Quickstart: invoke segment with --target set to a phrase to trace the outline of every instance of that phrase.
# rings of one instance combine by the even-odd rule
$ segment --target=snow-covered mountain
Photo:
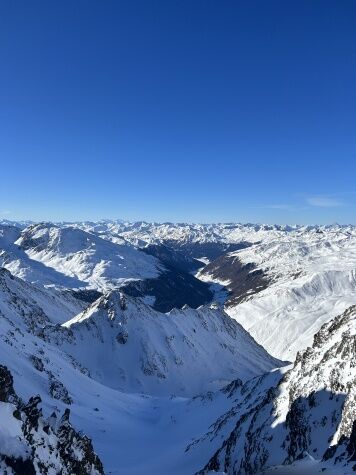
[[[11,275],[9,271],[2,269],[0,273],[0,313],[2,317],[2,336],[6,338],[5,325],[28,332],[66,353],[84,368],[92,378],[107,386],[127,392],[140,392],[152,394],[194,395],[204,390],[217,388],[236,378],[246,379],[281,365],[281,362],[269,356],[236,321],[232,319],[216,306],[206,306],[195,310],[190,308],[176,309],[166,314],[158,312],[139,300],[127,297],[115,291],[106,294],[75,316],[74,310],[81,309],[83,303],[66,294],[54,294],[52,290],[40,289]],[[73,318],[65,320],[71,310]]]
[[[126,435],[130,432],[135,438],[146,437],[150,432],[151,444],[158,444],[159,432],[153,437],[157,408],[161,407],[163,419],[171,418],[171,405],[178,401],[191,401],[177,396],[192,396],[210,389],[218,388],[235,378],[246,380],[252,375],[260,374],[282,363],[268,355],[240,326],[219,308],[203,307],[197,310],[189,309],[175,310],[167,314],[161,314],[139,300],[133,299],[113,291],[105,295],[69,321],[60,324],[69,308],[83,305],[83,301],[73,304],[74,297],[66,293],[57,293],[53,299],[53,289],[42,289],[13,276],[4,268],[0,274],[0,360],[13,374],[15,392],[25,401],[37,393],[41,396],[44,417],[48,418],[54,411],[58,418],[69,406],[73,424],[93,439],[94,448],[105,465],[121,473],[121,466],[135,467],[133,473],[137,473],[131,454],[137,452],[136,443]],[[122,440],[119,464],[117,459],[118,443]],[[189,434],[181,433],[181,444],[185,443]],[[131,391],[146,393],[139,396]],[[132,445],[129,451],[128,440]]]
[[[322,324],[343,311],[349,306],[356,303],[356,232],[352,233],[348,230],[339,229],[331,231],[314,230],[300,234],[289,234],[283,237],[255,244],[245,249],[226,255],[206,266],[201,272],[201,279],[222,281],[230,291],[230,296],[225,305],[228,313],[239,321],[268,351],[282,359],[293,359],[297,351],[311,344],[313,336],[319,329]]]
[[[11,434],[0,424],[0,449],[13,437],[23,446],[23,458],[0,450],[0,471],[15,463],[27,463],[49,467],[48,450],[55,454],[57,471],[75,473],[74,464],[83,458],[93,461],[96,451],[107,474],[183,475],[216,471],[230,475],[302,473],[351,474],[356,452],[355,400],[356,322],[356,229],[351,226],[271,226],[224,224],[210,225],[132,223],[104,221],[96,223],[18,224],[2,223],[0,230],[0,365],[11,372],[16,401],[0,400],[0,410]],[[68,407],[73,425],[63,439],[61,424],[52,425],[52,412],[67,425]],[[31,426],[31,441],[26,430],[28,406],[37,415],[38,428]],[[78,443],[65,461],[61,454],[73,436]],[[78,435],[80,430],[93,440],[93,447]],[[35,398],[29,406],[24,402],[39,393],[42,403]],[[172,309],[190,302],[197,308]],[[286,369],[280,359],[296,360]],[[13,412],[19,411],[22,423],[16,422]],[[225,311],[214,299],[224,302]],[[0,381],[0,397],[5,384]],[[43,415],[37,412],[40,403]]]
[[[47,289],[36,285],[30,284],[14,276],[6,268],[0,268],[0,311],[2,316],[10,320],[15,324],[21,325],[25,322],[32,326],[37,325],[42,322],[42,324],[48,323],[63,323],[67,321],[75,314],[83,310],[86,306],[86,304],[72,296],[70,292],[61,292],[51,288]]]
[[[5,367],[0,365],[0,469],[2,474],[27,475],[41,474],[46,475],[56,474],[71,475],[78,473],[96,475],[104,475],[102,463],[93,450],[91,440],[74,429],[69,420],[70,412],[68,408],[60,418],[54,413],[48,418],[43,418],[40,406],[41,400],[39,396],[31,397],[26,404],[19,398],[13,387],[13,379],[9,370]]]
[[[91,288],[101,292],[121,287],[128,295],[143,298],[158,310],[165,311],[187,304],[195,308],[213,301],[225,301],[226,311],[249,331],[258,342],[267,348],[269,352],[280,359],[292,360],[297,352],[311,343],[314,333],[329,319],[356,302],[355,274],[356,270],[356,228],[352,226],[273,226],[245,224],[213,224],[131,223],[107,220],[98,222],[60,223],[56,225],[49,223],[33,224],[20,228],[6,223],[0,227],[0,263],[14,274],[28,281],[70,289],[77,288]]]
[[[340,225],[336,224],[315,226],[305,225],[278,225],[227,223],[199,224],[193,223],[169,223],[127,222],[120,220],[107,220],[98,222],[78,222],[70,224],[87,231],[108,236],[119,236],[137,244],[148,243],[152,244],[167,243],[175,243],[179,246],[190,244],[208,244],[215,243],[234,244],[244,242],[254,243],[262,241],[278,239],[283,236],[294,235],[306,235],[320,232],[330,234],[341,232],[355,233],[355,225]]]
[[[8,224],[0,226],[0,265],[8,269],[15,275],[30,282],[63,289],[90,289],[102,292],[112,289],[125,287],[128,294],[135,296],[148,297],[156,309],[164,311],[187,304],[195,308],[212,300],[212,294],[208,285],[195,278],[190,271],[199,267],[199,262],[175,254],[174,250],[154,247],[140,250],[120,237],[110,239],[101,234],[97,235],[83,230],[76,226],[65,225],[60,226],[49,223],[31,224],[23,229]]]
[[[41,223],[32,225],[22,230],[13,226],[1,226],[0,231],[0,261],[2,266],[7,268],[14,274],[28,281],[46,285],[53,285],[70,288],[91,287],[99,290],[121,285],[127,280],[158,277],[160,268],[159,261],[128,244],[114,244],[77,228],[69,227],[64,228],[48,223]]]
[[[41,223],[24,229],[15,243],[31,260],[39,262],[48,268],[53,269],[60,274],[77,280],[79,286],[90,286],[99,290],[103,290],[120,285],[128,279],[134,279],[153,278],[158,276],[160,268],[158,260],[125,243],[115,244],[101,239],[95,235],[73,227],[61,227],[45,223]]]
[[[195,310],[190,308],[176,309],[166,314],[157,312],[141,302],[114,291],[100,298],[80,314],[64,324],[60,332],[49,329],[48,338],[90,371],[91,377],[110,387],[127,392],[139,392],[157,395],[168,395],[193,396],[205,390],[221,387],[228,382],[237,378],[245,380],[255,375],[263,373],[283,364],[268,355],[237,322],[226,315],[220,308],[205,306]]]
[[[297,226],[287,226],[244,224],[212,224],[134,223],[108,221],[99,223],[75,223],[79,227],[99,234],[107,239],[122,238],[143,248],[155,245],[165,245],[186,257],[198,259],[201,264],[197,277],[205,283],[216,283],[212,290],[219,291],[215,298],[219,300],[225,295],[225,310],[249,331],[259,343],[266,347],[270,353],[281,359],[293,359],[297,351],[307,347],[322,324],[356,302],[355,274],[356,270],[356,227],[351,225]]]
[[[212,224],[132,223],[109,221],[98,224],[92,223],[77,223],[76,226],[98,233],[108,239],[123,238],[141,247],[166,245],[185,257],[199,259],[201,264],[197,277],[205,283],[216,283],[212,290],[219,291],[215,298],[219,300],[225,295],[225,310],[249,331],[259,343],[266,347],[270,353],[281,359],[292,360],[297,351],[307,347],[324,322],[337,315],[356,302],[356,227],[351,225],[295,226],[240,224]]]
[[[234,392],[235,403],[232,408],[217,420],[208,434],[192,445],[206,444],[207,439],[224,439],[220,447],[199,474],[205,474],[212,470],[223,471],[229,474],[251,474],[260,473],[265,469],[270,468],[269,473],[274,473],[270,467],[293,464],[301,474],[303,465],[299,465],[298,461],[303,459],[305,466],[311,465],[315,473],[338,468],[338,473],[351,473],[355,465],[356,405],[356,306],[353,306],[321,328],[314,338],[313,346],[298,355],[292,368],[280,376],[275,372],[248,383],[238,392]]]

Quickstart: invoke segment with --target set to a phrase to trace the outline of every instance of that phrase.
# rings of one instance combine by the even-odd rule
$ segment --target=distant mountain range
[[[107,220],[98,222],[54,223],[0,222],[0,414],[0,471],[17,474],[58,473],[146,475],[223,473],[247,475],[267,473],[353,473],[356,461],[356,226],[274,226],[245,224],[213,224],[131,223]]]

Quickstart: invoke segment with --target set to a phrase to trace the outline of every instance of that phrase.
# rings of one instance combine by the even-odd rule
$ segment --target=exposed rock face
[[[49,372],[49,392],[51,396],[55,399],[63,401],[64,403],[69,405],[72,403],[72,399],[70,397],[67,389],[63,384],[62,382],[55,378],[53,374]]]
[[[306,453],[319,460],[323,460],[320,464],[348,465],[355,459],[356,424],[356,305],[323,326],[315,336],[313,346],[297,356],[294,366],[274,383],[277,375],[272,373],[259,381],[257,386],[251,386],[252,382],[246,383],[236,404],[214,427],[214,437],[222,437],[225,441],[200,473],[205,474],[212,470],[224,471],[228,474],[257,474],[268,467],[292,463],[305,457]],[[232,424],[233,430],[227,430]]]
[[[5,366],[1,365],[0,366],[0,402],[17,402],[17,397],[14,390],[13,385],[13,379],[11,374]]]
[[[252,375],[261,374],[281,364],[256,344],[243,328],[226,314],[218,304],[196,309],[187,308],[176,309],[167,314],[159,313],[141,301],[115,291],[109,292],[64,324],[56,316],[62,308],[57,294],[53,294],[51,289],[41,289],[4,271],[0,275],[0,360],[12,373],[17,394],[29,404],[16,404],[11,375],[5,372],[1,386],[3,403],[0,407],[0,451],[3,456],[0,474],[11,468],[16,473],[42,473],[37,470],[37,459],[47,467],[56,457],[56,472],[46,474],[77,473],[74,460],[66,472],[57,451],[57,441],[60,416],[69,405],[76,426],[92,437],[95,447],[108,470],[121,470],[134,453],[140,459],[147,449],[153,458],[159,459],[160,454],[171,446],[174,431],[181,423],[188,425],[181,435],[182,441],[177,450],[184,452],[185,446],[194,435],[206,432],[207,425],[192,434],[193,423],[189,426],[190,396],[225,386],[227,382],[240,378],[245,381]],[[5,452],[1,430],[1,421],[15,428],[12,440],[18,449]],[[169,422],[164,433],[171,432],[170,438],[163,441],[160,427],[151,425],[152,417],[160,413]],[[212,452],[210,448],[189,473],[200,467]],[[141,469],[133,457],[132,473],[152,473]],[[173,459],[164,469],[153,473],[169,473],[176,464]],[[140,440],[142,433],[150,434],[149,449]],[[71,435],[67,435],[66,444],[60,439],[67,448],[76,447]],[[209,419],[209,423],[224,410],[219,405]],[[127,442],[125,433],[129,429],[133,438]],[[88,445],[81,439],[79,453]],[[200,398],[193,404],[194,410],[200,408]],[[33,394],[39,394],[42,400],[30,398]],[[203,410],[210,396],[206,396],[202,405]],[[55,409],[58,416],[47,417]],[[39,447],[44,447],[46,460]],[[234,392],[234,384],[226,391]],[[187,396],[177,399],[173,394]],[[41,407],[46,418],[40,414]],[[32,456],[32,447],[37,448]],[[126,421],[122,429],[121,421]]]
[[[343,435],[340,438],[337,445],[331,446],[325,453],[323,457],[323,462],[331,462],[334,466],[338,466],[346,467],[351,465],[353,471],[356,471],[356,420],[354,420],[352,430],[349,438]]]
[[[349,457],[350,461],[356,461],[356,420],[354,420],[353,425],[352,431],[347,445],[347,453]]]
[[[109,234],[100,236],[88,230],[78,232],[67,226],[37,225],[18,235],[16,229],[8,229],[0,238],[0,263],[19,276],[30,281],[62,284],[67,290],[43,289],[14,277],[7,271],[0,271],[1,362],[12,370],[17,392],[27,404],[20,401],[14,390],[11,377],[4,367],[0,369],[0,473],[36,473],[48,466],[60,473],[91,473],[96,464],[91,444],[70,428],[68,410],[61,416],[44,419],[40,407],[49,414],[56,406],[61,415],[68,405],[74,421],[94,438],[95,444],[108,469],[130,469],[130,473],[144,473],[148,467],[147,457],[158,458],[163,451],[168,454],[167,466],[145,473],[189,473],[213,470],[238,475],[263,473],[279,466],[297,464],[309,457],[318,465],[318,471],[338,466],[345,472],[356,465],[355,308],[351,308],[320,329],[322,324],[356,302],[355,229],[253,229],[249,226],[141,226],[131,233],[133,241],[143,238],[142,246],[153,245],[141,250],[110,240]],[[162,315],[150,307],[165,310],[188,303],[193,307],[211,298],[207,282],[200,282],[192,275],[197,265],[195,257],[207,264],[205,270],[230,287],[230,302],[236,305],[236,315],[227,310],[264,345],[281,358],[293,360],[297,350],[304,349],[297,356],[293,367],[286,371],[275,371],[248,381],[250,377],[269,371],[274,363],[217,305],[194,310],[185,308]],[[139,300],[117,292],[106,293],[107,286],[127,286]],[[2,420],[14,430],[10,445],[3,444]],[[232,253],[237,238],[256,243]],[[128,444],[122,420],[133,434]],[[125,255],[110,263],[114,250]],[[148,434],[143,443],[137,443],[137,435]],[[97,283],[101,291],[85,288]],[[186,460],[177,468],[186,448]],[[225,387],[226,382],[241,376],[242,381],[236,380]],[[30,397],[31,392],[39,393],[42,399]],[[123,452],[118,458],[116,452],[118,444]],[[153,435],[157,440],[147,448]],[[203,390],[204,396],[191,397]]]
[[[69,422],[69,409],[67,409],[58,423],[55,414],[47,420],[42,416],[42,411],[39,407],[41,400],[40,396],[31,397],[27,404],[22,403],[15,393],[11,374],[5,366],[0,366],[0,409],[1,413],[0,426],[0,471],[5,474],[22,475],[47,475],[51,473],[60,473],[64,475],[103,475],[104,471],[100,460],[95,453],[90,439],[76,431]]]
[[[16,278],[7,270],[3,268],[0,268],[0,290],[2,307],[11,308],[13,314],[19,316],[26,324],[29,330],[33,331],[37,326],[46,324],[50,322],[48,317],[44,312],[42,308],[38,306],[36,302],[30,298],[31,290],[30,285]],[[6,319],[7,316],[7,312],[3,314]],[[0,315],[1,313],[2,308],[0,308]]]

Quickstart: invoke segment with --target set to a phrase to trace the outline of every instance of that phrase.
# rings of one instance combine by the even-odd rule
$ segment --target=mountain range
[[[230,475],[300,473],[352,474],[356,468],[356,265],[356,226],[279,226],[244,224],[132,223],[108,220],[97,222],[54,223],[0,222],[0,413],[0,466],[3,473],[163,475],[225,473]]]

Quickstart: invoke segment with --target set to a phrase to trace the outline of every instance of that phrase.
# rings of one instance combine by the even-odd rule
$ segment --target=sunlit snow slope
[[[113,239],[118,236],[143,247],[149,244],[165,244],[186,256],[198,258],[203,266],[197,274],[201,280],[217,284],[214,289],[219,291],[214,297],[220,301],[225,298],[226,311],[239,322],[273,355],[281,359],[292,360],[298,350],[305,348],[311,343],[314,333],[319,330],[322,324],[356,302],[356,228],[352,226],[329,225],[325,226],[278,226],[247,224],[215,224],[131,223],[108,221],[99,223],[77,223],[76,225]],[[235,250],[230,246],[241,246]]]
[[[159,261],[126,243],[116,244],[74,227],[60,227],[47,222],[27,227],[21,231],[16,227],[0,227],[0,257],[2,265],[18,276],[29,281],[47,285],[51,284],[69,288],[89,287],[101,290],[117,287],[128,281],[147,278],[153,278],[158,276],[161,268]]]
[[[311,232],[300,235],[290,235],[268,242],[257,244],[234,254],[242,265],[254,264],[253,272],[260,270],[267,282],[266,288],[246,299],[237,305],[227,305],[227,312],[239,321],[266,349],[279,358],[292,359],[297,351],[311,344],[313,336],[325,322],[356,302],[356,233],[339,230],[335,232]]]
[[[217,388],[236,378],[244,380],[281,365],[280,361],[271,358],[263,348],[257,344],[243,328],[220,309],[207,306],[202,307],[196,310],[188,308],[172,311],[166,314],[154,311],[151,307],[117,292],[112,292],[99,299],[79,315],[63,325],[66,332],[54,335],[51,331],[48,337],[89,370],[92,377],[111,387],[131,392],[141,392],[158,395],[196,395],[202,391]]]

